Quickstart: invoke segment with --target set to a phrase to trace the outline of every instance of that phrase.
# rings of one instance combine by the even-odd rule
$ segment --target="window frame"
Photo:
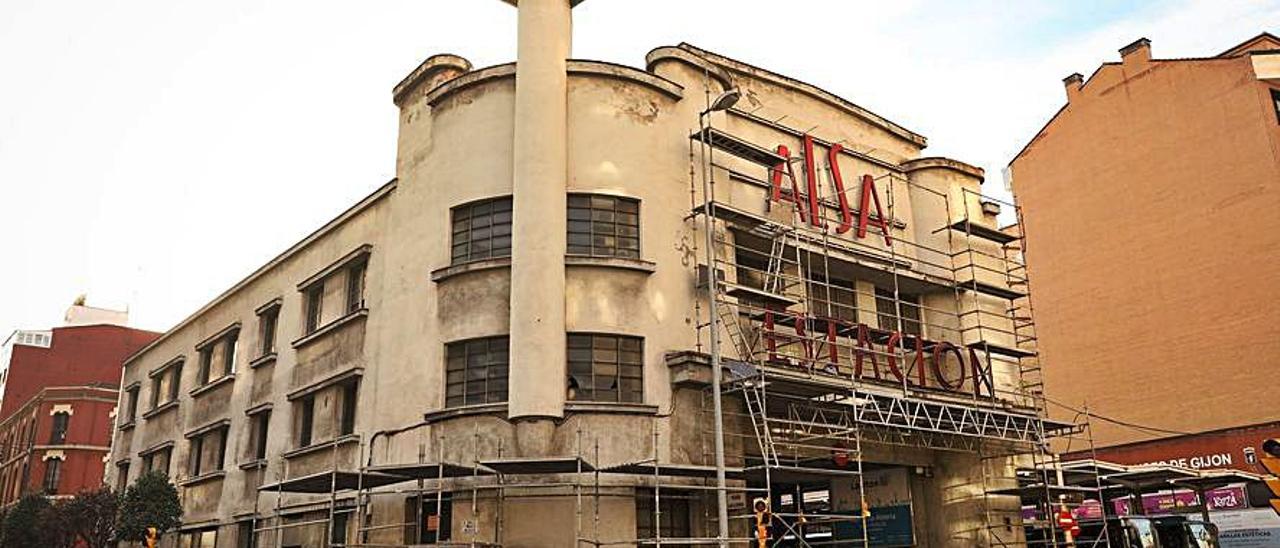
[[[226,469],[226,452],[229,424],[222,424],[202,430],[189,436],[188,471],[191,477],[198,477],[222,471]],[[204,453],[210,437],[217,435],[218,448],[216,456],[208,469],[204,469]]]
[[[42,479],[42,492],[47,495],[54,495],[58,494],[58,487],[61,481],[64,457],[58,456],[54,456],[44,460],[45,466],[44,475]]]
[[[138,410],[141,386],[138,382],[125,389],[126,406],[125,408],[127,412],[125,424],[136,422],[138,415]]]
[[[566,400],[573,402],[632,404],[643,404],[646,397],[644,383],[645,350],[643,337],[622,334],[587,332],[569,332],[566,337]],[[615,382],[611,388],[603,389],[604,392],[614,392],[614,398],[602,398],[597,395],[601,390],[597,377],[606,379],[612,378]],[[597,369],[603,367],[613,366],[615,370],[613,374],[597,373]],[[624,353],[634,354],[638,357],[634,363],[624,361]],[[584,387],[580,377],[587,374],[591,384],[589,388]],[[633,348],[624,348],[624,343],[635,343]],[[611,362],[607,359],[611,350],[615,357]],[[633,375],[623,374],[627,370],[634,371]],[[629,381],[635,388],[625,388]],[[606,342],[612,341],[612,351]]]
[[[155,410],[171,403],[177,402],[180,394],[181,374],[185,361],[185,357],[179,357],[154,370],[149,374],[151,383],[150,404],[150,412]],[[162,391],[167,398],[162,400]],[[167,379],[168,385],[164,384]]]
[[[298,430],[295,438],[298,448],[303,448],[311,446],[314,442],[315,416],[315,393],[309,393],[299,398],[296,404],[299,408]]]
[[[272,408],[267,408],[255,412],[249,415],[251,424],[250,433],[250,442],[251,456],[254,461],[266,460],[268,442],[270,433],[270,421],[272,413]]]
[[[511,245],[514,210],[513,196],[507,195],[481,199],[457,205],[450,209],[449,225],[450,231],[449,250],[451,266],[485,260],[511,257],[512,249]],[[475,244],[484,242],[485,251],[475,251]],[[473,234],[480,230],[487,230],[486,235],[478,237]],[[481,226],[477,226],[477,219],[485,219]],[[494,246],[494,243],[504,241],[505,245]],[[462,221],[466,221],[465,227],[460,226]],[[458,251],[460,247],[464,249],[462,253]]]
[[[117,468],[116,489],[117,493],[123,494],[129,483],[129,474],[131,466],[131,462],[127,460],[117,463],[116,468]]]
[[[367,258],[362,258],[354,261],[345,268],[345,313],[349,315],[365,308],[365,295],[368,264]]]
[[[923,327],[921,298],[919,294],[899,292],[896,300],[892,288],[884,288],[877,285],[874,290],[874,296],[876,304],[876,327],[883,331],[895,332],[899,331],[899,318],[901,322],[901,333],[905,336],[922,337],[924,333]],[[881,308],[882,303],[887,303],[893,310]]]
[[[360,379],[356,377],[343,382],[339,386],[341,397],[341,405],[338,428],[338,436],[350,435],[355,433],[359,394]]]
[[[1270,90],[1270,96],[1272,101],[1272,105],[1276,115],[1277,123],[1280,124],[1280,89],[1272,88]]]
[[[67,436],[69,429],[69,422],[71,418],[71,412],[67,411],[58,411],[52,414],[49,445],[62,445],[66,444]]]
[[[446,343],[444,353],[445,363],[444,408],[454,408],[478,405],[506,403],[509,399],[510,389],[510,350],[509,335],[492,336],[458,340]],[[471,371],[473,355],[481,362],[473,365],[483,368],[484,378],[471,378],[474,372]],[[483,389],[478,391],[472,390],[471,383],[483,383]],[[473,354],[473,349],[478,350],[478,345],[485,345],[483,354]],[[491,382],[501,382],[501,388],[490,387]],[[469,401],[475,396],[484,401]],[[501,375],[492,375],[492,370],[502,373]],[[457,394],[452,395],[454,387],[458,387]],[[455,369],[455,364],[461,365]]]
[[[304,335],[309,335],[319,330],[323,325],[323,311],[325,284],[325,280],[321,280],[316,283],[307,287],[304,291]]]
[[[257,312],[258,324],[258,344],[259,356],[265,356],[277,353],[279,318],[281,303],[277,299]]]
[[[641,222],[641,200],[637,198],[597,193],[569,193],[566,202],[566,255],[575,256],[605,258],[640,259],[642,251]],[[624,240],[634,240],[634,249],[621,245]],[[622,222],[621,216],[634,216],[634,223]],[[611,239],[611,243],[599,243],[597,236]],[[574,243],[576,239],[586,243]],[[604,202],[608,202],[608,208],[604,207]]]

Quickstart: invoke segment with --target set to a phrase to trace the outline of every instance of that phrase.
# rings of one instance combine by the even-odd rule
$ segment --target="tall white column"
[[[571,39],[571,9],[570,0],[518,0],[518,47],[514,131],[513,232],[510,328],[509,418],[526,420],[563,416],[566,387],[565,286],[567,155],[567,61]]]

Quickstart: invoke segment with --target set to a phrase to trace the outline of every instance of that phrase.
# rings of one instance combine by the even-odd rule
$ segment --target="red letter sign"
[[[843,145],[836,143],[829,148],[828,160],[832,174],[833,183],[837,194],[841,218],[840,224],[836,230],[836,234],[842,234],[848,232],[852,227],[852,217],[840,171],[838,160],[839,153],[843,150]]]
[[[869,224],[879,227],[882,231],[887,245],[892,245],[888,223],[882,209],[875,187],[874,180],[871,175],[867,174],[863,176],[857,236],[864,239]],[[871,220],[869,206],[874,202],[876,218]]]
[[[783,162],[770,170],[770,180],[772,188],[772,200],[776,202],[787,201],[792,202],[798,211],[802,222],[807,221],[805,208],[800,199],[799,187],[789,160],[789,149],[784,145],[778,145],[776,153],[784,158]],[[791,179],[792,190],[790,195],[784,195],[782,191],[782,181],[785,168],[785,175]]]

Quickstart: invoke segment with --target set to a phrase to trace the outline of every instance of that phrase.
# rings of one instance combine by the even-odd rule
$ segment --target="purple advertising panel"
[[[1198,505],[1196,494],[1191,491],[1178,491],[1169,493],[1146,494],[1142,497],[1144,513],[1148,515],[1155,515],[1177,513],[1180,509],[1193,508]],[[1244,486],[1233,486],[1206,491],[1207,504],[1210,511],[1242,509],[1248,507]],[[1120,499],[1114,501],[1114,513],[1122,516],[1131,514],[1130,499]]]

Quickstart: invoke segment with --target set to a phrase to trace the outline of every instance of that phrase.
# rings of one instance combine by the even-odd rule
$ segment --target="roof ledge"
[[[393,88],[393,102],[398,107],[403,107],[410,93],[417,89],[430,90],[471,71],[472,65],[466,58],[452,54],[440,54],[429,57]]]
[[[985,171],[981,168],[960,161],[942,157],[925,157],[903,162],[901,166],[905,172],[909,173],[920,170],[936,168],[937,169],[946,169],[958,172],[962,174],[976,178],[981,181],[985,179]]]

